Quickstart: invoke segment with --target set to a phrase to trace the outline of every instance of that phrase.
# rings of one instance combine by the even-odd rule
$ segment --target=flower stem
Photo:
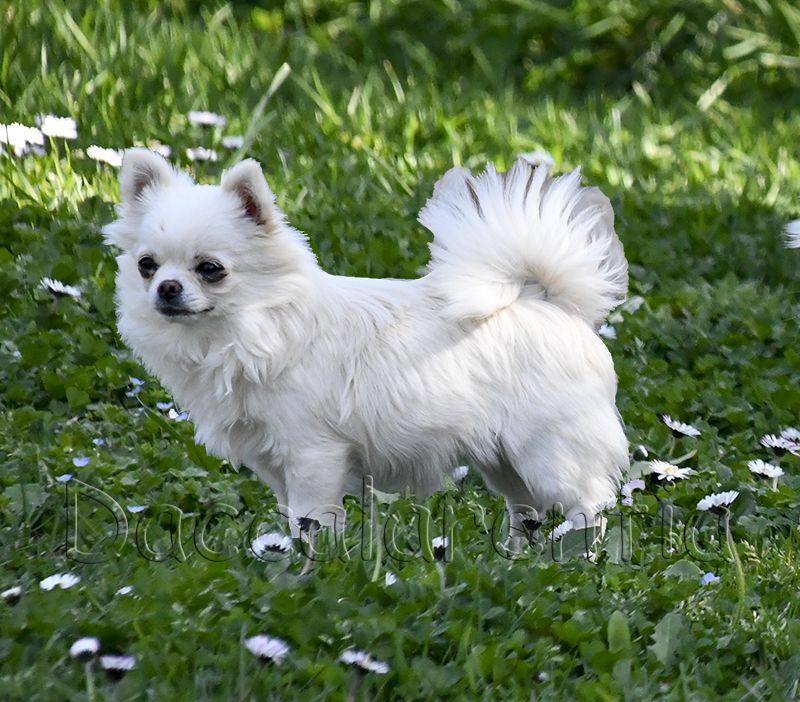
[[[95,689],[92,662],[91,660],[85,663],[86,692],[88,702],[94,702],[95,698]]]
[[[726,508],[724,518],[726,540],[733,562],[736,573],[739,605],[737,612],[737,617],[741,618],[744,612],[746,595],[746,583],[742,565],[730,528],[729,520],[730,516],[730,512]]]

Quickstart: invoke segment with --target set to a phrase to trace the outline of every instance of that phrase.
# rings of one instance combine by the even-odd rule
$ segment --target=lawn
[[[189,0],[12,0],[0,7],[0,122],[32,126],[42,113],[76,119],[77,139],[49,137],[25,156],[6,145],[0,157],[0,677],[2,700],[440,700],[790,700],[800,698],[800,549],[800,456],[775,454],[760,439],[800,425],[800,253],[782,249],[782,227],[800,212],[800,11],[784,0],[615,0],[467,0],[268,3],[205,3]],[[519,153],[550,153],[558,173],[581,165],[585,180],[610,195],[631,269],[630,301],[612,314],[606,338],[619,374],[619,405],[644,488],[608,511],[609,529],[588,559],[575,535],[510,553],[503,548],[503,507],[473,471],[425,504],[433,518],[426,529],[409,495],[349,501],[345,544],[321,541],[313,560],[302,543],[258,559],[249,545],[260,534],[283,530],[270,490],[247,470],[236,471],[194,444],[191,424],[123,345],[114,328],[114,252],[103,245],[99,228],[113,217],[117,167],[92,157],[97,150],[158,143],[171,147],[171,160],[207,183],[242,156],[257,158],[291,223],[307,232],[324,268],[339,274],[414,278],[426,261],[429,235],[414,219],[436,180],[452,164],[507,166]],[[98,637],[102,654],[132,655],[136,665],[117,682],[104,673],[99,659],[85,665],[69,655],[72,643],[84,636]],[[257,633],[282,638],[289,652],[263,662],[243,644]],[[649,473],[651,459],[693,469],[687,478],[668,481]],[[698,510],[702,497],[737,490],[728,513]],[[339,657],[353,648],[389,665],[368,671]],[[752,473],[747,463],[760,458],[783,469],[775,481]],[[227,118],[224,127],[193,124],[190,111],[211,111]],[[672,436],[663,414],[694,425],[700,436]],[[56,293],[39,284],[46,277],[79,288],[81,297]],[[429,546],[437,535],[450,538],[442,561]],[[203,146],[217,158],[191,161],[188,150]]]

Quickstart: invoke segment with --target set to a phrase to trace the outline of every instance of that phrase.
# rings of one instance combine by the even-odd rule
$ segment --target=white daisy
[[[650,461],[651,473],[656,474],[659,480],[664,480],[671,482],[677,479],[686,479],[695,472],[689,468],[683,468],[667,462],[659,460]]]
[[[452,472],[452,478],[455,483],[460,483],[464,481],[468,474],[469,470],[468,466],[462,465],[455,468]]]
[[[164,158],[169,158],[172,153],[172,148],[168,145],[163,144],[157,140],[150,140],[147,144],[147,148],[156,153],[160,155]]]
[[[82,662],[87,662],[93,659],[100,649],[100,641],[95,637],[84,637],[75,641],[70,647],[69,652],[72,657]]]
[[[100,665],[105,670],[109,677],[115,680],[120,680],[127,673],[135,668],[137,661],[135,657],[130,655],[125,655],[107,654],[100,657]]]
[[[77,124],[75,120],[70,117],[61,117],[53,115],[48,115],[40,114],[34,119],[37,125],[45,136],[72,140],[77,138]]]
[[[434,557],[438,560],[443,561],[449,544],[449,538],[445,536],[437,536],[431,540],[431,545]]]
[[[610,339],[616,339],[617,337],[616,329],[612,324],[605,323],[600,326],[598,330],[598,334],[603,337]]]
[[[81,292],[79,288],[74,286],[68,285],[60,281],[45,277],[40,282],[40,287],[50,292],[57,297],[63,297],[68,296],[76,299],[81,297]]]
[[[62,589],[68,589],[80,582],[80,576],[70,573],[58,573],[43,579],[40,583],[40,587],[42,590],[49,591],[59,586]]]
[[[770,478],[776,478],[784,475],[783,469],[770,463],[768,463],[760,459],[748,461],[747,465],[750,471],[755,474]]]
[[[271,532],[260,535],[252,541],[251,547],[256,556],[260,557],[266,553],[286,553],[292,549],[293,543],[290,537],[279,532]]]
[[[792,442],[800,443],[800,430],[794,427],[788,427],[780,431],[780,436],[785,439]]]
[[[223,127],[228,123],[225,117],[216,113],[208,111],[190,111],[188,114],[188,118],[191,123],[203,126],[214,126]]]
[[[255,656],[265,661],[268,660],[279,664],[288,653],[290,649],[287,643],[282,639],[261,634],[249,638],[244,641],[245,647]]]
[[[533,166],[544,165],[551,167],[555,164],[555,158],[548,152],[542,149],[538,149],[533,151],[520,154],[519,157],[526,161],[528,163]]]
[[[10,605],[15,605],[20,599],[23,593],[22,586],[14,586],[1,592],[0,593],[0,598],[5,602]]]
[[[347,649],[340,655],[339,660],[345,664],[355,666],[365,671],[382,675],[389,673],[390,669],[388,663],[375,659],[367,652],[354,649]]]
[[[199,146],[200,147],[186,149],[186,154],[190,161],[209,161],[216,162],[218,159],[218,153],[214,150]]]
[[[773,434],[766,434],[759,440],[762,446],[772,449],[776,454],[781,455],[787,452],[797,455],[800,450],[800,444],[794,441],[788,439],[782,436],[777,436]]]
[[[397,579],[396,575],[390,571],[386,571],[384,581],[384,586],[388,587],[396,583]]]
[[[567,533],[575,528],[575,526],[571,520],[566,520],[552,530],[550,534],[550,538],[554,541],[558,541]]]
[[[114,167],[120,167],[122,163],[122,150],[102,147],[95,145],[90,145],[86,151],[86,155],[91,159],[100,162],[106,163]]]
[[[705,585],[712,584],[720,582],[720,577],[711,572],[706,572],[700,579],[701,584]]]
[[[222,137],[222,145],[226,148],[233,149],[237,149],[241,148],[244,144],[244,137],[236,135],[227,135]]]
[[[634,479],[624,484],[621,488],[622,498],[622,504],[627,505],[632,505],[633,501],[632,494],[634,490],[645,490],[645,484],[643,480],[639,479]]]
[[[5,143],[12,147],[15,155],[19,157],[27,154],[31,152],[38,153],[44,153],[44,135],[38,128],[32,127],[28,127],[19,123],[4,124],[0,123],[0,143]]]
[[[683,436],[696,437],[701,435],[700,430],[693,426],[674,419],[669,415],[662,415],[662,420],[675,436]]]
[[[799,219],[789,223],[786,227],[785,231],[787,238],[787,246],[790,248],[800,248],[800,219]]]
[[[727,491],[720,493],[713,493],[701,499],[697,504],[697,508],[702,511],[706,511],[722,507],[726,507],[731,504],[738,497],[739,493],[738,491]]]

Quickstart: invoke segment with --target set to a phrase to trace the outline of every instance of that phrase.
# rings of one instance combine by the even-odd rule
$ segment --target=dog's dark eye
[[[208,282],[217,282],[226,276],[226,272],[223,266],[213,261],[203,261],[194,269]]]
[[[138,269],[143,278],[149,279],[154,275],[158,268],[158,265],[151,256],[143,256],[138,261]]]

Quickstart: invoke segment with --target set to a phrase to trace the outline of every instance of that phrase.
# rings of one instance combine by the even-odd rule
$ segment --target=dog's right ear
[[[147,192],[165,186],[171,182],[176,175],[169,163],[159,155],[145,148],[131,148],[124,152],[119,178],[120,196],[120,203],[117,209],[119,218],[103,228],[104,242],[128,251],[136,242],[136,224],[143,209],[142,205]]]
[[[129,208],[135,208],[147,190],[165,186],[174,178],[174,171],[168,162],[158,154],[145,148],[131,148],[124,151],[119,180],[121,201],[123,205]]]

